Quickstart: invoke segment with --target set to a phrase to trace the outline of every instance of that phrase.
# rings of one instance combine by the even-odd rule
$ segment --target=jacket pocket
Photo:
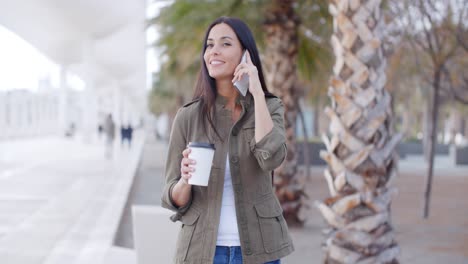
[[[289,237],[288,232],[287,225],[283,216],[281,207],[275,197],[272,194],[269,198],[262,201],[254,205],[258,218],[260,229],[261,236],[263,241],[264,248],[267,253],[271,253],[279,250],[289,245]]]
[[[192,208],[187,213],[182,216],[181,220],[182,224],[181,229],[179,233],[177,244],[177,249],[176,258],[186,260],[187,256],[195,229],[196,225],[200,215],[201,214]]]

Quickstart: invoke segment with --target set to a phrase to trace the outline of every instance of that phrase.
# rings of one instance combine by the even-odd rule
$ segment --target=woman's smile
[[[211,62],[210,60],[210,65],[215,66],[221,65],[225,63],[224,62],[219,60],[212,60]]]

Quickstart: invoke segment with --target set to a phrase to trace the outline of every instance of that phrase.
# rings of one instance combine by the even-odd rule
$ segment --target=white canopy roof
[[[94,89],[116,83],[119,88],[129,92],[134,95],[143,95],[146,84],[145,18],[146,6],[145,0],[49,0],[0,0],[0,24],[15,33],[34,46],[52,60],[62,65],[66,65],[72,71],[82,77],[85,81],[92,80]]]

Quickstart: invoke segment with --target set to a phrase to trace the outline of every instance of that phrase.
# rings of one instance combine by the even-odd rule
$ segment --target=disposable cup
[[[191,150],[191,151],[188,157],[196,161],[196,165],[192,165],[195,169],[195,171],[191,173],[192,177],[188,181],[189,184],[194,185],[204,186],[208,186],[209,179],[215,150],[214,144],[198,142],[190,142],[188,146]]]

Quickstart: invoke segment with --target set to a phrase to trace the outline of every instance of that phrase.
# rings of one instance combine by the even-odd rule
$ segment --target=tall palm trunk
[[[266,40],[267,46],[264,57],[266,77],[268,85],[271,91],[282,99],[285,109],[285,120],[286,136],[288,152],[285,162],[275,171],[275,178],[274,183],[276,187],[276,193],[283,208],[286,220],[291,224],[302,224],[304,219],[298,216],[302,205],[301,197],[303,194],[303,186],[298,182],[297,177],[296,136],[295,137],[296,122],[298,111],[298,93],[296,83],[297,78],[296,71],[296,65],[298,49],[298,33],[299,19],[293,7],[295,0],[275,0],[270,7],[265,15],[264,27],[266,32]]]
[[[331,138],[323,137],[327,150],[320,154],[329,165],[324,174],[332,197],[321,202],[317,200],[316,205],[329,225],[325,246],[325,263],[398,263],[399,248],[396,242],[390,218],[390,206],[392,198],[398,190],[390,185],[396,174],[396,160],[394,149],[401,138],[401,134],[394,135],[392,125],[391,95],[384,89],[386,78],[385,74],[386,62],[382,46],[385,29],[385,23],[381,15],[380,0],[363,0],[359,1],[335,0],[330,3],[330,11],[334,18],[334,33],[331,40],[336,57],[329,89],[332,105],[324,110],[330,119],[330,130]]]

